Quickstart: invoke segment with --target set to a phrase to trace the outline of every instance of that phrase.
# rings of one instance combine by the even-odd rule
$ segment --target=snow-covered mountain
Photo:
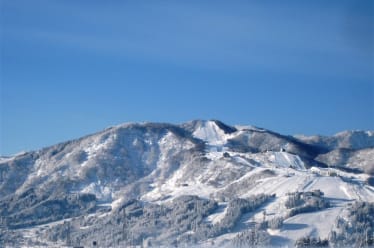
[[[216,120],[206,121],[199,120],[177,125],[158,123],[130,123],[109,128],[95,134],[32,152],[22,153],[12,157],[1,157],[0,165],[0,246],[65,246],[92,246],[94,241],[101,246],[132,246],[140,245],[157,246],[194,245],[211,247],[249,245],[251,241],[261,245],[279,245],[292,246],[306,236],[317,237],[333,245],[351,243],[340,238],[344,229],[335,222],[341,219],[348,220],[355,201],[374,202],[374,131],[346,131],[330,137],[314,136],[287,136],[268,130],[251,126],[230,126]]]
[[[351,149],[355,150],[369,148],[374,148],[374,131],[361,131],[355,130],[357,131],[346,131],[338,133],[333,136],[329,137],[323,136],[295,136],[302,141],[309,144],[317,145],[321,147],[324,147],[330,150],[337,149]]]

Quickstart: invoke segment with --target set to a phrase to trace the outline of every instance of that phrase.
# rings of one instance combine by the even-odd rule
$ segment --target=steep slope
[[[179,167],[180,163],[198,153],[199,147],[204,144],[178,127],[164,124],[129,124],[108,129],[95,135],[88,136],[78,140],[66,142],[40,151],[27,153],[5,161],[0,164],[0,181],[1,197],[0,202],[4,207],[0,210],[1,214],[10,217],[23,209],[33,209],[40,212],[39,206],[42,202],[69,199],[73,197],[89,195],[94,197],[95,206],[105,202],[110,203],[119,198],[118,194],[124,195],[126,191],[135,198],[143,188],[143,184],[139,180],[151,175],[160,182]],[[44,223],[49,221],[49,217],[54,219],[57,213],[43,208],[44,219],[33,217],[32,212],[25,217],[16,222],[12,221],[12,225],[22,226],[27,223]],[[80,215],[79,211],[69,214],[63,212],[65,208],[70,208],[64,203],[58,202],[59,218]],[[16,218],[12,217],[8,222]]]

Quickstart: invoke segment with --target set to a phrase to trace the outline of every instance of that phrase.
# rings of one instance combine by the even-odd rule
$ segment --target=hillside
[[[324,240],[332,246],[359,244],[368,244],[373,236],[374,224],[372,219],[354,219],[357,213],[374,214],[374,189],[373,185],[374,167],[374,131],[346,131],[330,137],[316,136],[287,136],[268,130],[251,126],[230,126],[216,120],[206,121],[197,120],[179,125],[160,123],[130,123],[108,128],[98,133],[35,151],[0,158],[0,246],[35,246],[58,247],[79,246],[90,247],[96,244],[101,247],[148,246],[167,246],[191,245],[207,247],[228,246],[293,246],[303,238],[308,237],[310,243],[319,244]],[[348,239],[345,234],[352,222],[362,223],[362,231],[351,232],[357,235]],[[364,241],[360,235],[369,233]]]

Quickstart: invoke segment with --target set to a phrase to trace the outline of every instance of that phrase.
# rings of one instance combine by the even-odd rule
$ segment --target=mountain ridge
[[[20,151],[14,154],[6,155],[0,155],[0,159],[5,159],[14,157],[25,153],[36,152],[64,143],[76,141],[87,138],[93,135],[96,135],[109,130],[122,127],[127,127],[139,125],[147,126],[148,125],[166,125],[182,127],[187,127],[193,123],[206,122],[212,121],[213,122],[217,122],[226,127],[226,128],[240,130],[245,129],[262,132],[267,132],[279,135],[281,135],[280,132],[273,131],[265,128],[251,125],[241,125],[243,124],[230,125],[226,124],[221,121],[214,119],[207,120],[201,119],[188,121],[183,123],[175,124],[164,122],[152,122],[148,121],[140,122],[126,122],[114,125],[109,126],[99,131],[84,135],[78,138],[71,139],[63,141],[37,149]],[[374,137],[374,130],[366,130],[357,129],[353,130],[343,130],[331,135],[325,135],[313,134],[309,135],[299,134],[288,134],[282,136],[293,138],[305,142],[318,143],[312,139],[330,139],[335,137],[344,136],[351,134],[367,134],[369,137]],[[366,148],[374,148],[374,138],[371,138],[370,146]]]

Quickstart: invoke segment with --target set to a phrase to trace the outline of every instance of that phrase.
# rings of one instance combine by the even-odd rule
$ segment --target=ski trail
[[[310,179],[309,180],[305,182],[304,186],[303,187],[303,191],[307,191],[311,189],[320,179],[321,178],[317,177],[310,178],[311,176],[306,177]]]

